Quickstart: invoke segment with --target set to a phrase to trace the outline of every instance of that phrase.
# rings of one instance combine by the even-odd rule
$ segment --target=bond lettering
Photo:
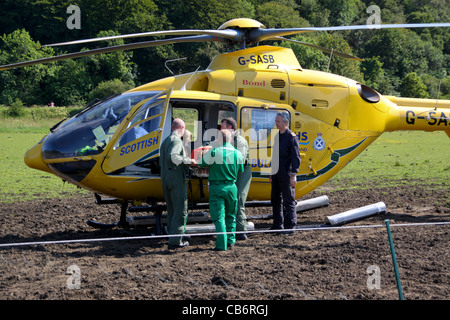
[[[266,82],[264,81],[253,81],[243,80],[242,85],[255,86],[265,86],[266,84]]]

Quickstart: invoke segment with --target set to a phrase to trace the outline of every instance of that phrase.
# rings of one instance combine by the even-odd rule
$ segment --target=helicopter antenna
[[[200,68],[200,66],[198,66],[198,67],[192,74],[185,83],[180,90],[182,91],[186,91],[186,86],[187,84],[191,79],[197,72]]]
[[[165,66],[169,71],[173,76],[174,74],[174,72],[168,67],[167,63],[176,61],[185,60],[187,59],[187,57],[183,57],[183,58],[172,59],[165,61]]]
[[[329,72],[329,70],[331,62],[333,55],[333,50],[335,49],[331,48],[331,51],[329,60],[327,68],[327,72]]]

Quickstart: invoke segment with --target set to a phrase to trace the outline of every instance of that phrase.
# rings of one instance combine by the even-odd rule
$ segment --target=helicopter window
[[[141,107],[139,111],[136,115],[130,122],[128,126],[129,128],[137,123],[154,116],[162,113],[164,106],[164,101],[154,104],[154,103],[149,106],[150,102],[155,102],[151,100],[150,100]]]
[[[162,113],[164,109],[164,101],[155,102],[152,98],[144,104],[133,118],[128,125],[127,131],[123,134],[115,148],[118,148],[149,133],[154,131],[160,127]]]
[[[172,118],[182,118],[185,123],[186,129],[192,133],[191,142],[193,142],[197,140],[198,132],[197,134],[198,129],[199,121],[198,123],[199,116],[199,112],[197,109],[193,108],[173,108],[172,113]]]
[[[100,119],[108,119],[114,122],[117,127],[120,122],[136,104],[157,94],[159,92],[139,92],[135,93],[123,94],[107,100],[82,111],[71,119],[59,126],[59,128],[68,127],[68,126],[77,125]]]
[[[276,115],[281,110],[271,110],[251,108],[242,108],[242,129],[246,130],[251,129],[250,134],[250,139],[254,141],[259,141],[266,140],[269,136],[272,130],[276,128],[275,123]]]
[[[160,92],[149,91],[143,92],[126,93],[101,102],[84,110],[72,118],[59,125],[45,141],[43,147],[43,158],[48,159],[74,157],[85,155],[94,155],[102,152],[119,125],[134,105],[159,93]]]
[[[220,125],[222,120],[226,118],[231,118],[235,119],[235,113],[234,111],[224,110],[219,110],[218,117],[218,125]]]

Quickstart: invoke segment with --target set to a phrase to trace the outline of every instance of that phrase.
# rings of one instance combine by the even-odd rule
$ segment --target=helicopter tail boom
[[[450,100],[423,99],[411,98],[386,97],[397,106],[394,109],[394,115],[393,120],[388,122],[386,131],[409,130],[436,131],[445,131],[450,138]]]

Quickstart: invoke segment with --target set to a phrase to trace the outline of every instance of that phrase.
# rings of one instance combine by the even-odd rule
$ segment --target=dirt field
[[[238,242],[233,249],[226,252],[213,252],[214,236],[191,236],[189,248],[176,251],[167,251],[167,238],[159,239],[40,245],[0,248],[0,300],[188,300],[192,299],[213,300],[395,300],[399,298],[384,220],[390,220],[404,298],[410,300],[446,300],[450,298],[449,239],[450,225],[432,225],[399,227],[394,225],[408,223],[428,223],[450,221],[450,188],[445,185],[435,189],[416,187],[344,191],[329,194],[330,206],[299,214],[299,226],[324,225],[327,216],[381,201],[386,204],[387,212],[335,229],[297,231],[293,236],[264,233],[251,234],[248,240]],[[0,243],[119,237],[152,234],[152,229],[123,231],[118,229],[110,230],[95,230],[85,223],[90,219],[108,223],[117,221],[119,217],[119,205],[96,205],[93,196],[84,196],[76,199],[56,199],[0,205]],[[271,208],[247,209],[248,214],[271,214]],[[271,220],[253,221],[258,230],[270,227]],[[373,288],[376,283],[370,268],[379,268],[379,288]],[[312,194],[307,199],[325,194],[323,190]],[[374,226],[369,228],[352,228],[357,226]]]

